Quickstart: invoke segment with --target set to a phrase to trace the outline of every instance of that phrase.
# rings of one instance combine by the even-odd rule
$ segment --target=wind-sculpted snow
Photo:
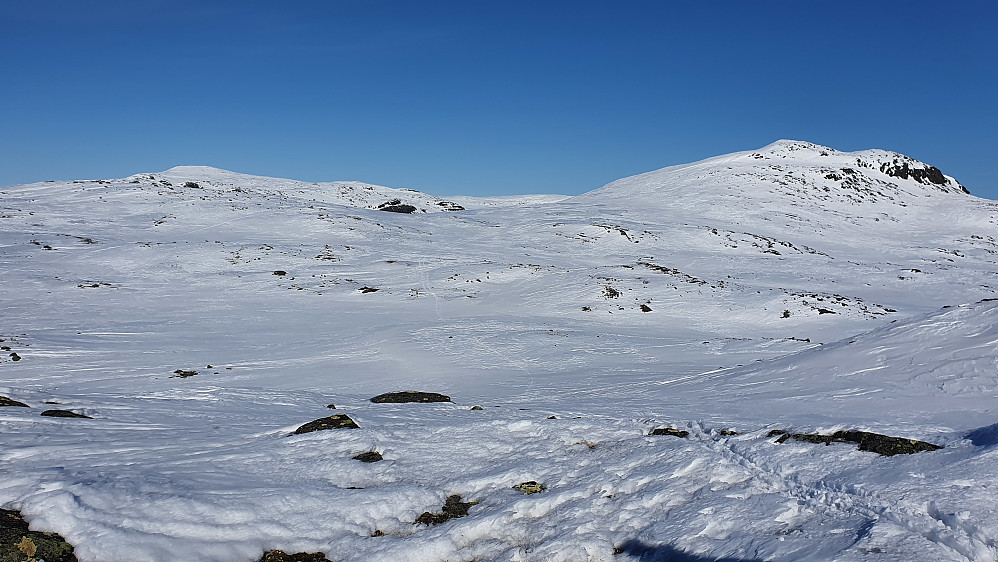
[[[0,192],[0,508],[15,510],[36,530],[58,532],[84,561],[181,560],[256,561],[267,551],[322,553],[330,560],[961,560],[998,560],[998,520],[994,513],[998,320],[998,204],[968,195],[954,179],[923,163],[886,151],[841,152],[809,143],[783,140],[767,147],[642,174],[577,197],[447,198],[354,182],[312,183],[237,174],[207,167],[183,167],[121,179],[39,183]],[[944,447],[884,457],[830,437],[870,432]],[[375,403],[370,398],[401,391],[444,394],[454,402]],[[467,513],[435,524],[453,495]],[[816,438],[779,442],[773,431]],[[384,212],[386,206],[411,206],[413,213]],[[86,417],[41,416],[56,410]],[[313,422],[323,431],[295,432]]]

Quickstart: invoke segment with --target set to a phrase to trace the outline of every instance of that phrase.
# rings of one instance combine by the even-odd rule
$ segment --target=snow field
[[[0,200],[0,347],[0,393],[32,408],[0,407],[0,506],[19,510],[34,528],[61,533],[83,561],[258,560],[264,550],[325,552],[330,560],[643,560],[654,559],[817,560],[997,560],[998,536],[994,513],[998,320],[995,293],[998,205],[963,194],[954,180],[938,186],[890,176],[880,169],[901,156],[883,152],[842,153],[805,143],[783,141],[762,149],[627,178],[580,197],[454,198],[466,211],[445,212],[432,195],[353,182],[313,184],[190,166],[117,180],[35,184],[5,189]],[[945,445],[943,450],[884,458],[850,444],[775,443],[774,429],[808,433],[858,429]],[[371,404],[371,395],[405,389],[445,392],[455,404]],[[425,511],[437,512],[452,493],[476,503],[466,516],[432,527],[412,523]],[[302,423],[344,412],[362,427],[291,435]],[[376,211],[373,207],[396,198],[426,211],[408,215]],[[41,418],[48,408],[70,409],[94,419]],[[511,487],[533,479],[548,489],[526,496]],[[647,435],[660,426],[690,431],[685,438]],[[385,458],[370,465],[351,458],[370,450]],[[175,370],[197,370],[197,376],[174,378]]]

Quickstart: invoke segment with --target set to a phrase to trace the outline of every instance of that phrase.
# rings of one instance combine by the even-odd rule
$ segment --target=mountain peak
[[[969,194],[967,189],[935,167],[899,153],[878,149],[848,152],[805,141],[781,139],[759,149],[728,154],[688,164],[674,166],[617,180],[582,197],[624,199],[651,207],[681,207],[709,214],[730,213],[748,207],[762,209],[783,207],[788,201],[815,209],[825,209],[874,204],[905,207],[919,200],[941,194],[948,196]]]
[[[202,165],[180,165],[161,172],[163,174],[206,174],[223,172],[221,173],[235,173],[230,171],[215,167]]]
[[[820,145],[806,141],[787,139],[780,139],[758,150],[757,152],[772,153],[788,153],[800,152],[801,154],[814,153],[829,155],[827,154],[838,152],[834,149],[826,146]]]
[[[781,139],[751,153],[751,157],[764,160],[768,157],[789,158],[802,161],[828,158],[835,160],[843,156],[848,160],[854,160],[857,167],[874,169],[890,177],[902,180],[910,180],[923,185],[936,187],[943,191],[970,193],[967,189],[953,178],[945,175],[937,168],[900,153],[878,149],[874,149],[852,152],[841,152],[829,147],[805,141]]]
[[[242,173],[215,167],[203,165],[179,165],[151,175],[181,180],[208,181],[214,180],[219,181],[242,179],[265,179],[270,180],[282,178],[273,178]]]

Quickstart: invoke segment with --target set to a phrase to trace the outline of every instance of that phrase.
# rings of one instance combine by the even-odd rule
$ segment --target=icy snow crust
[[[464,198],[447,200],[467,209],[447,212],[432,195],[353,182],[313,184],[190,166],[120,179],[25,185],[0,193],[0,346],[0,393],[32,408],[0,407],[0,506],[21,511],[34,529],[57,532],[73,543],[80,561],[253,561],[266,550],[325,552],[330,560],[595,560],[958,560],[998,559],[998,411],[998,302],[993,301],[998,272],[998,204],[968,195],[951,177],[940,185],[887,175],[881,165],[905,157],[882,151],[845,153],[808,143],[781,141],[767,147],[627,178],[579,197]],[[827,446],[768,437],[770,429],[812,433],[854,428],[945,445],[938,451],[885,458],[844,443]],[[437,512],[451,493],[476,502],[467,516],[434,527],[412,524],[425,511]],[[372,404],[370,396],[405,389],[445,393],[454,403]],[[361,427],[292,435],[298,425],[337,413],[349,414]],[[413,215],[373,210],[392,198],[417,207]],[[92,419],[40,418],[48,408],[71,409]],[[647,436],[659,426],[690,431],[689,437]],[[534,479],[546,490],[526,496],[511,487]],[[351,457],[378,450],[386,460],[366,464]],[[197,376],[174,377],[175,370],[197,370]]]

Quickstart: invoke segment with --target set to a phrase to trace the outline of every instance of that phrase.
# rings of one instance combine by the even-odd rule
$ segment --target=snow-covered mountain
[[[995,514],[998,370],[998,203],[978,198],[934,167],[886,150],[843,152],[806,142],[779,141],[769,146],[625,178],[577,197],[446,198],[356,182],[310,183],[189,166],[119,179],[37,183],[0,191],[0,395],[31,407],[0,407],[0,507],[19,511],[33,530],[58,532],[82,560],[259,560],[264,551],[323,552],[329,560],[998,560],[998,518]],[[866,431],[943,445],[943,449],[886,457],[838,441],[825,446],[789,435],[829,435],[838,430]],[[453,403],[372,404],[374,395],[407,389],[448,394]],[[464,516],[438,525],[415,523],[423,512],[438,512],[452,494],[475,502]],[[361,427],[294,434],[306,421],[345,413]],[[48,409],[73,411],[93,419],[40,416]],[[527,495],[513,485],[540,482],[545,490]],[[352,457],[374,450],[385,460],[368,464]],[[687,435],[648,435],[667,426]]]

